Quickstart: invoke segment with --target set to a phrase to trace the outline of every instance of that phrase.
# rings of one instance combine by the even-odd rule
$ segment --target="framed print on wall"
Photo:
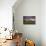
[[[36,16],[23,16],[23,24],[36,24]]]

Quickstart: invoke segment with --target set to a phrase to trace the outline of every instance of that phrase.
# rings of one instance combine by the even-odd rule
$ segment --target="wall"
[[[16,5],[13,6],[13,10],[15,22],[14,21],[15,24],[15,28],[19,31],[17,32],[22,32],[23,33],[25,38],[31,39],[35,41],[36,45],[37,46],[41,46],[41,0],[23,0],[23,2],[19,3],[20,4],[16,6]],[[34,25],[24,25],[23,22],[23,16],[36,16],[36,24]],[[22,0],[20,0],[20,1],[21,1]],[[17,2],[17,4],[18,4],[18,3]]]
[[[10,29],[12,29],[12,8],[13,4],[17,1],[15,0],[0,0],[0,27],[6,27]]]
[[[42,4],[41,7],[41,16],[42,14],[41,19],[41,34],[42,42],[42,46],[46,46],[46,0],[42,0],[41,3]]]

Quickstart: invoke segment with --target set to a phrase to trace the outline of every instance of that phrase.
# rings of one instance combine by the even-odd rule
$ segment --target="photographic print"
[[[35,24],[36,22],[36,17],[34,16],[23,16],[23,24]]]

